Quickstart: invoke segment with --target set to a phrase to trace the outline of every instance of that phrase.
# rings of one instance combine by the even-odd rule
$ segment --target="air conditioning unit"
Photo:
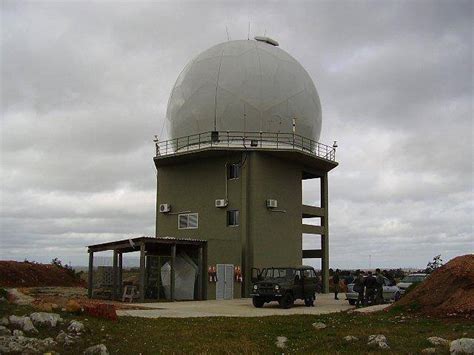
[[[267,208],[276,208],[278,207],[278,203],[277,200],[273,199],[268,199],[267,198],[266,203]]]
[[[219,208],[223,208],[227,206],[228,205],[228,201],[224,199],[216,199],[215,202],[215,207]]]
[[[169,204],[160,204],[159,208],[159,212],[162,213],[167,213],[171,211],[171,205]]]

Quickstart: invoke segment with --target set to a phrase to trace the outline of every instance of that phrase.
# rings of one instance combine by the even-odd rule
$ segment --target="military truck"
[[[314,303],[319,283],[315,270],[309,266],[300,266],[296,267],[277,267],[265,268],[261,270],[257,269],[252,269],[252,279],[253,285],[251,293],[253,305],[258,308],[262,308],[266,302],[278,301],[281,308],[289,308],[293,306],[295,300],[302,299],[307,307],[314,306]]]

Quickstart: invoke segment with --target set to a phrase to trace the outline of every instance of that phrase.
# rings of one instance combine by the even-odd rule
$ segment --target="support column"
[[[198,277],[197,286],[198,284],[197,294],[198,300],[203,300],[203,271],[204,273],[203,266],[203,248],[201,245],[198,249]]]
[[[324,215],[321,219],[321,225],[323,228],[324,234],[321,235],[321,248],[322,252],[321,265],[322,277],[323,289],[323,293],[329,293],[329,236],[328,201],[328,176],[327,172],[320,178],[321,188],[320,186],[321,198],[321,206],[324,210]]]
[[[118,298],[121,299],[123,294],[123,290],[122,286],[123,280],[123,254],[121,251],[118,255]]]
[[[139,292],[140,302],[143,302],[145,299],[145,244],[143,241],[140,247],[140,267],[139,288]]]
[[[93,286],[93,254],[94,254],[90,249],[89,251],[89,257],[88,276],[88,297],[91,298],[92,298]]]
[[[112,290],[112,300],[116,300],[117,298],[117,291],[118,271],[118,254],[116,250],[114,250],[113,253],[113,271]]]
[[[171,247],[171,271],[170,276],[171,280],[170,285],[170,297],[173,302],[175,299],[175,269],[176,249],[176,244],[173,244]]]

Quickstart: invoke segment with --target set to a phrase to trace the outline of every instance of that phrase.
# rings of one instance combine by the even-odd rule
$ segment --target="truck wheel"
[[[252,302],[254,306],[254,307],[258,308],[262,308],[265,302],[264,301],[264,300],[259,297],[254,297],[252,298]]]
[[[356,303],[356,301],[352,299],[349,299],[348,301],[350,305],[355,305]]]
[[[287,293],[280,299],[279,303],[281,308],[286,309],[291,308],[294,303],[294,299],[291,293]]]

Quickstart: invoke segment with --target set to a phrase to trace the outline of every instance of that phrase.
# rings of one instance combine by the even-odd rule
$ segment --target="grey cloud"
[[[168,134],[163,120],[169,95],[177,76],[190,59],[200,52],[226,39],[226,25],[233,40],[246,38],[249,20],[251,24],[251,36],[265,32],[279,41],[282,47],[302,63],[314,80],[322,101],[323,116],[322,143],[339,140],[338,159],[341,165],[330,174],[331,265],[341,267],[368,267],[368,254],[379,266],[423,266],[433,255],[441,253],[446,258],[473,251],[473,185],[472,66],[473,62],[472,1],[453,1],[428,1],[306,2],[123,2],[42,2],[2,1],[1,6],[1,121],[0,258],[49,260],[57,256],[83,265],[86,261],[85,245],[136,235],[154,234],[155,169],[152,161],[154,133],[165,139]],[[319,190],[318,182],[304,182],[304,203],[317,203]],[[305,236],[303,245],[317,248],[319,241]]]

